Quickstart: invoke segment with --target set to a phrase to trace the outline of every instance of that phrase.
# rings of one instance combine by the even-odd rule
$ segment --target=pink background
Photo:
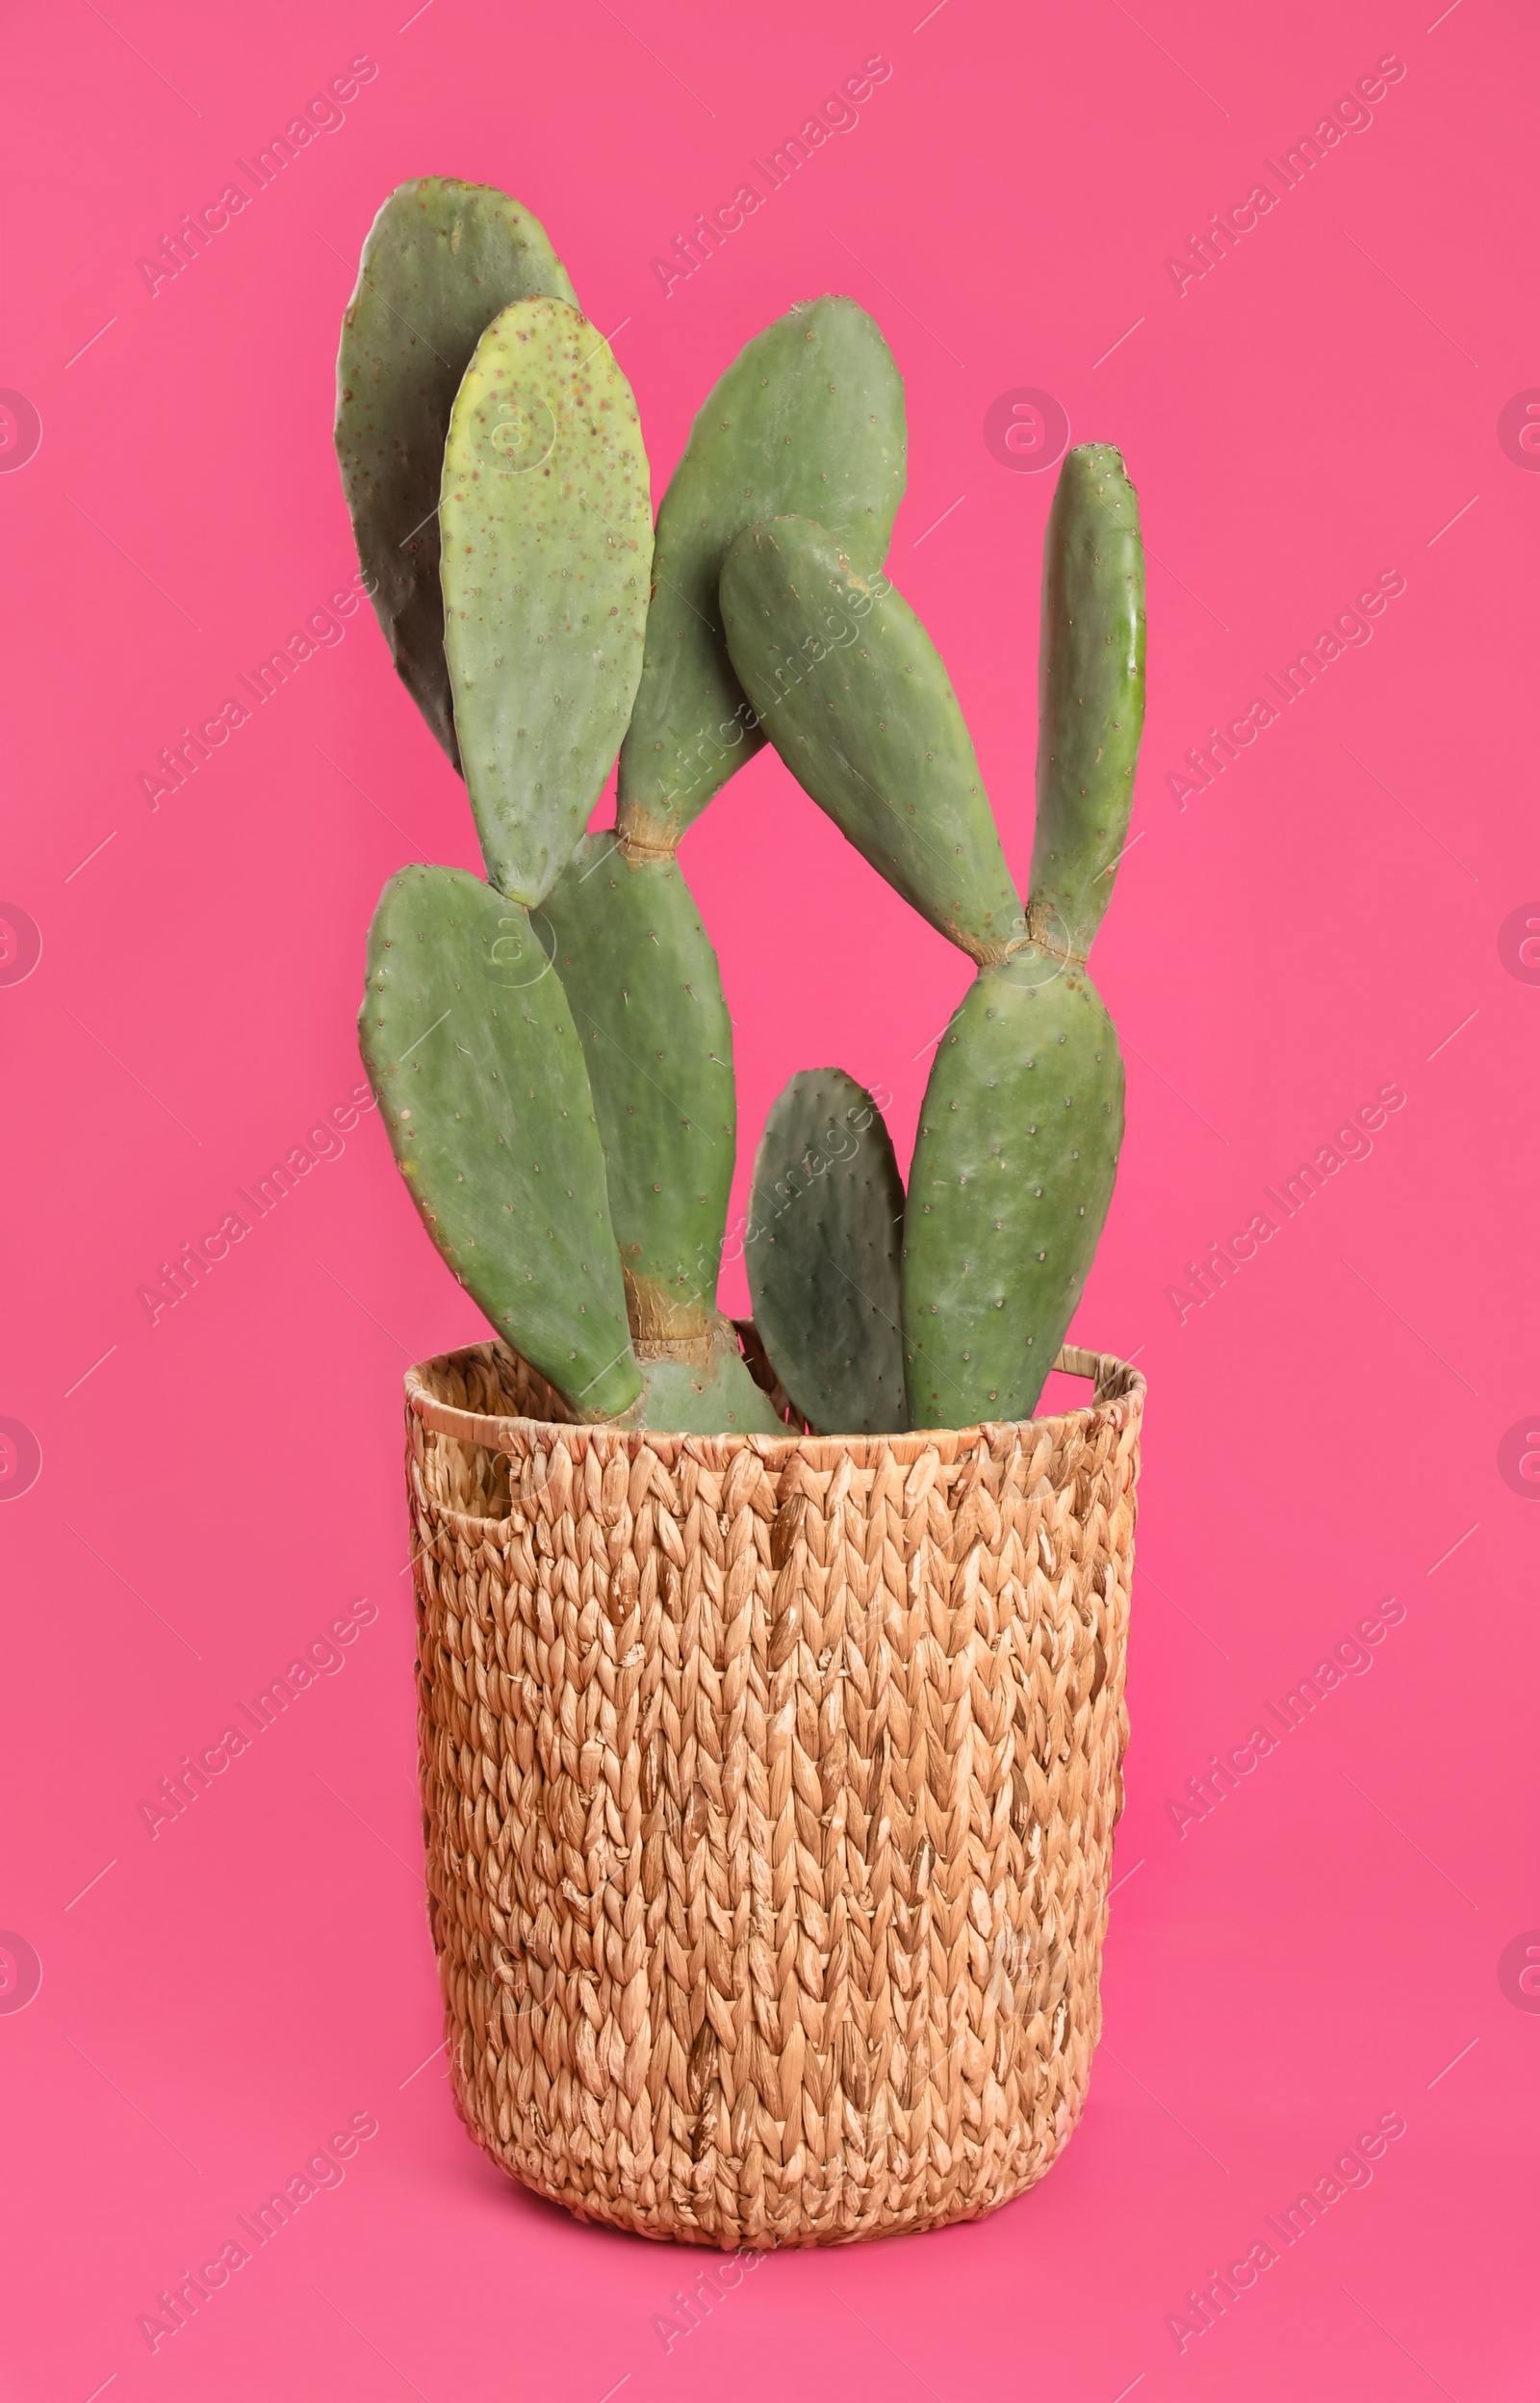
[[[1534,478],[1497,419],[1540,375],[1528,12],[1421,0],[1246,11],[1178,0],[1019,8],[816,0],[745,13],[648,0],[513,12],[485,0],[280,0],[257,13],[70,0],[10,17],[3,382],[40,413],[41,449],[0,479],[5,557],[4,899],[41,927],[41,964],[0,993],[6,1152],[1,1409],[41,1443],[41,1475],[0,1512],[8,1600],[0,1924],[37,1950],[41,1990],[1,2019],[6,2398],[664,2396],[863,2393],[1519,2398],[1535,2393],[1536,2001],[1500,1958],[1539,1923],[1533,1733],[1535,1486],[1511,1466],[1540,1410],[1532,1261],[1536,989],[1502,924],[1540,892],[1532,769]],[[409,1360],[483,1332],[416,1223],[373,1118],[153,1328],[136,1291],[358,1082],[352,1028],[367,919],[384,877],[408,858],[476,864],[469,811],[363,612],[182,789],[150,809],[139,777],[348,577],[353,556],[329,438],[337,327],[367,224],[393,184],[426,170],[503,183],[541,216],[638,396],[660,493],[700,399],[746,336],[800,297],[843,290],[878,315],[908,380],[911,476],[889,563],[950,663],[1017,872],[1030,858],[1039,559],[1052,476],[1011,472],[985,445],[985,412],[1013,386],[1055,394],[1074,432],[1124,447],[1150,542],[1148,727],[1131,848],[1094,965],[1129,1061],[1125,1164],[1075,1338],[1138,1357],[1150,1382],[1130,1688],[1133,1734],[1105,1973],[1106,2032],[1082,2130],[1045,2183],[984,2226],[840,2254],[773,2259],[668,2351],[654,2327],[695,2260],[574,2224],[504,2182],[452,2117],[419,1864],[399,1382]],[[721,796],[685,846],[737,1017],[743,1160],[784,1075],[831,1058],[889,1086],[906,1158],[930,1052],[966,967],[874,879],[765,755]],[[153,2356],[136,2320],[356,2112],[378,2120],[346,2174]],[[650,262],[873,53],[892,75],[705,269],[664,294]],[[379,1614],[278,1726],[152,1840],[139,1804],[358,1595]],[[1407,1098],[1360,1157],[1185,1324],[1165,1291],[1387,1082]],[[1383,2111],[1407,2131],[1308,2236],[1185,2350],[1164,2323]],[[192,266],[151,295],[135,264],[359,54],[378,74]],[[1406,589],[1213,788],[1177,806],[1167,777],[1383,571]],[[1216,270],[1179,292],[1165,263],[1389,54],[1406,73]],[[1387,1594],[1404,1618],[1223,1805],[1177,1829],[1171,1803]]]

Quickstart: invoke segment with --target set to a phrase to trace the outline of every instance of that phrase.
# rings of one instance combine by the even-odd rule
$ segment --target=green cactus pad
[[[785,1435],[789,1431],[747,1369],[731,1321],[714,1317],[708,1338],[689,1348],[690,1357],[652,1357],[645,1343],[641,1348],[640,1360],[644,1390],[620,1422],[625,1427],[680,1434],[754,1433]]]
[[[620,761],[618,827],[654,844],[673,844],[734,770],[763,743],[728,655],[718,604],[719,576],[727,548],[742,526],[784,512],[802,512],[828,527],[860,565],[875,571],[884,560],[907,477],[903,382],[877,324],[848,298],[827,296],[798,306],[751,340],[717,383],[699,414],[659,509],[645,657],[636,705]]]
[[[1040,654],[1040,712],[1036,825],[1029,905],[1030,930],[1051,947],[1084,960],[1110,899],[1116,866],[1125,845],[1144,711],[1145,667],[1144,566],[1138,498],[1116,448],[1090,443],[1069,451],[1062,466],[1045,534]]]
[[[444,866],[404,868],[386,885],[370,929],[366,989],[359,1016],[360,1046],[398,1166],[441,1254],[502,1337],[541,1370],[586,1421],[617,1416],[637,1397],[642,1382],[629,1339],[601,1151],[579,1042],[564,994],[525,911],[472,876]]]
[[[1123,1069],[1112,1022],[1086,973],[1028,943],[1003,964],[982,969],[942,1037],[928,1083],[911,1167],[905,1226],[904,1307],[911,1423],[954,1427],[1030,1416],[1080,1298],[1111,1199],[1123,1129]]]
[[[735,1152],[735,1109],[731,1021],[712,947],[678,863],[671,857],[631,858],[612,832],[585,837],[544,906],[556,937],[555,960],[582,1044],[606,1166],[611,1212],[626,1276],[632,1329],[637,1335],[702,1333],[710,1326]]]
[[[871,1095],[843,1070],[824,1069],[795,1074],[771,1107],[756,1156],[745,1255],[757,1327],[778,1378],[798,1409],[822,1434],[888,1434],[907,1427],[902,1320],[901,1260],[904,1191],[885,1120]]]
[[[489,875],[500,891],[532,907],[542,899],[572,854],[626,733],[641,667],[652,550],[648,467],[633,398],[602,335],[569,302],[544,297],[516,302],[484,332],[455,398],[445,452],[440,514],[446,645],[464,770]]]
[[[444,648],[437,514],[444,447],[455,393],[483,330],[507,304],[542,293],[574,301],[572,286],[538,221],[500,190],[428,176],[401,185],[379,210],[365,245],[356,287],[345,314],[337,371],[336,447],[360,560],[399,675],[453,764],[460,762]]]
[[[720,602],[732,660],[763,726],[785,763],[849,840],[916,910],[978,962],[999,959],[1025,926],[966,726],[940,659],[913,612],[885,578],[870,578],[854,566],[834,534],[804,518],[788,517],[744,529],[727,553]]]

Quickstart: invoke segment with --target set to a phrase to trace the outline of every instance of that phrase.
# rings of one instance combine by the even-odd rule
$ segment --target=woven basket
[[[1096,1383],[1090,1407],[1030,1422],[878,1437],[684,1437],[577,1426],[534,1370],[489,1343],[427,1362],[406,1377],[427,1879],[457,2106],[475,2138],[515,2178],[587,2220],[720,2248],[839,2242],[983,2216],[1042,2177],[1078,2120],[1100,2023],[1098,1977],[1126,1728],[1123,1693],[1143,1379],[1113,1358],[1066,1349],[1057,1365]]]

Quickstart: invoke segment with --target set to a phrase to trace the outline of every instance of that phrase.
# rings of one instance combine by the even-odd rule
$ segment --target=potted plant
[[[1105,1219],[1123,1132],[1116,1035],[1085,968],[1125,839],[1143,709],[1143,581],[1137,501],[1116,450],[1087,444],[1064,461],[1045,539],[1036,841],[1026,908],[1013,886],[957,699],[926,633],[881,570],[906,474],[902,382],[875,323],[843,297],[802,304],[751,341],[707,398],[655,519],[633,396],[533,218],[499,191],[427,178],[395,192],[370,232],[340,350],[337,445],[363,567],[401,678],[466,783],[488,874],[412,865],[386,884],[370,934],[360,1044],[400,1171],[442,1255],[486,1314],[495,1337],[409,1372],[407,1416],[427,1876],[457,2104],[472,2132],[513,2176],[586,2218],[718,2247],[837,2241],[981,2215],[1040,2177],[1079,2117],[1099,2024],[1097,1982],[1126,1727],[1122,1698],[1142,1380],[1116,1359],[1061,1348]],[[736,767],[766,739],[870,865],[976,963],[930,1073],[907,1195],[877,1101],[837,1068],[794,1076],[758,1143],[746,1243],[755,1322],[734,1326],[715,1304],[735,1136],[731,1024],[710,943],[676,857],[680,836]],[[1095,1383],[1086,1408],[1031,1417],[1054,1364]],[[583,832],[619,752],[615,827]]]

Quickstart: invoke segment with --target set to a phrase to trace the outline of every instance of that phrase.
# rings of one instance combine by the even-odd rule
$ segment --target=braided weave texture
[[[1112,1358],[1066,1349],[1058,1365],[1096,1382],[1089,1408],[1027,1423],[879,1437],[674,1436],[573,1425],[536,1372],[490,1343],[429,1361],[407,1375],[408,1473],[418,1613],[421,1761],[429,1896],[457,2105],[473,2135],[511,2175],[586,2219],[720,2248],[839,2242],[982,2216],[1040,2178],[1078,2121],[1099,2028],[1098,1976],[1127,1726],[1123,1695],[1143,1379]]]

